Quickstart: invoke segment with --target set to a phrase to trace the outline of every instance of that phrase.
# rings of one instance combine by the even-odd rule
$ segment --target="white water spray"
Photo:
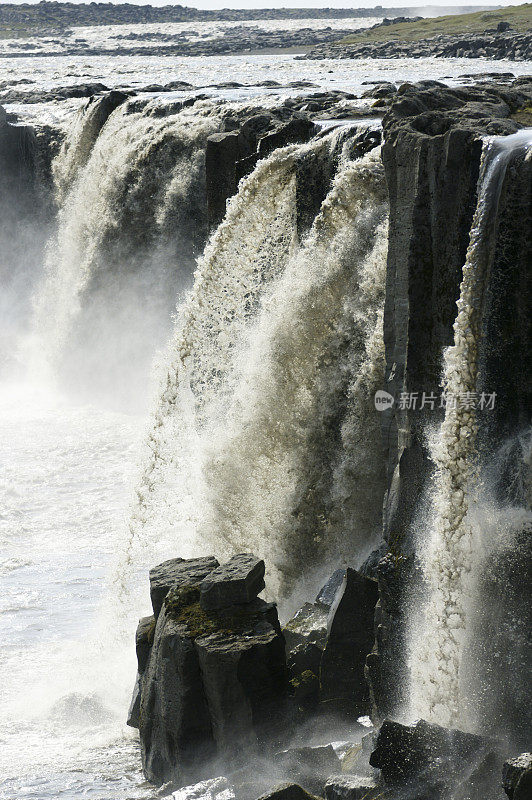
[[[371,494],[381,474],[363,455],[376,446],[373,434],[375,410],[368,411],[369,398],[382,373],[382,307],[386,243],[386,193],[382,165],[376,152],[355,163],[343,164],[306,240],[298,250],[295,238],[296,218],[294,163],[299,152],[332,144],[332,139],[278,151],[256,168],[229,205],[227,216],[209,244],[197,272],[195,285],[179,318],[170,355],[170,363],[149,440],[146,465],[140,484],[132,526],[142,540],[164,542],[167,556],[213,551],[222,556],[245,546],[265,557],[281,578],[292,579],[290,562],[304,555],[304,562],[291,565],[295,575],[312,562],[312,551],[323,553],[351,537],[351,556],[357,539],[370,534],[352,528],[356,508],[363,506],[359,492]],[[320,446],[333,428],[338,440],[326,455]],[[338,419],[334,405],[339,400],[343,409]]]
[[[454,343],[444,354],[444,390],[449,399],[439,435],[431,440],[432,457],[437,467],[434,506],[435,519],[429,544],[424,555],[423,569],[428,593],[423,629],[415,634],[412,656],[412,708],[415,715],[448,726],[470,727],[461,690],[461,673],[463,653],[469,625],[468,612],[473,591],[473,576],[476,554],[480,552],[478,537],[480,532],[474,524],[471,505],[475,498],[477,464],[475,460],[478,427],[474,403],[478,374],[478,353],[484,289],[493,251],[497,225],[497,209],[507,166],[516,149],[526,149],[531,143],[530,131],[523,131],[512,136],[496,138],[485,143],[478,186],[478,197],[463,274],[454,329]]]
[[[167,317],[161,306],[180,289],[180,268],[172,235],[179,241],[180,229],[187,222],[183,197],[193,206],[194,194],[201,193],[204,166],[201,157],[207,136],[219,128],[219,113],[213,104],[200,103],[169,116],[152,115],[149,104],[139,112],[125,102],[111,114],[95,141],[84,112],[57,158],[54,168],[60,205],[57,232],[48,245],[44,279],[36,297],[33,333],[29,343],[30,368],[48,379],[56,372],[72,332],[74,321],[86,307],[84,293],[93,285],[105,294],[105,316],[96,308],[93,324],[95,328],[116,314],[116,293],[123,293],[120,307],[138,314],[145,306],[146,290],[151,289],[152,316]],[[95,338],[108,338],[101,329],[95,332]],[[129,320],[132,332],[139,323],[133,318]]]

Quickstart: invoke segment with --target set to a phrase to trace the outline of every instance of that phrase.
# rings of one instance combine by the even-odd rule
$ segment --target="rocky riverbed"
[[[331,43],[357,31],[353,28],[339,29],[330,27],[269,30],[248,26],[238,26],[225,29],[222,35],[207,35],[198,39],[193,33],[141,33],[117,34],[112,37],[115,43],[112,48],[92,46],[81,37],[74,40],[54,39],[50,43],[54,47],[49,49],[32,41],[14,40],[2,54],[6,57],[26,56],[30,53],[43,57],[55,55],[59,46],[63,55],[106,56],[209,56],[269,50],[267,51],[288,50],[294,48],[305,48],[326,43]]]
[[[206,800],[352,800],[385,798],[432,799],[483,800],[487,797],[505,797],[502,788],[512,800],[526,800],[532,778],[532,761],[528,752],[504,761],[502,744],[495,738],[447,729],[421,720],[410,726],[387,719],[374,726],[369,721],[370,695],[364,676],[365,662],[373,641],[373,617],[380,587],[370,560],[361,573],[349,568],[336,570],[312,602],[308,602],[281,628],[275,606],[256,597],[264,588],[265,562],[248,553],[241,553],[222,565],[213,557],[168,560],[151,570],[149,583],[154,615],[140,619],[136,635],[138,670],[127,724],[139,729],[145,777],[160,787],[160,796]]]
[[[460,35],[440,35],[416,41],[399,41],[395,40],[355,44],[346,44],[338,43],[321,45],[314,48],[308,53],[299,57],[306,59],[363,59],[370,58],[374,59],[400,57],[419,58],[433,57],[444,58],[462,57],[467,58],[511,59],[515,61],[528,61],[532,59],[532,32],[520,33],[509,30],[493,31],[474,36]]]

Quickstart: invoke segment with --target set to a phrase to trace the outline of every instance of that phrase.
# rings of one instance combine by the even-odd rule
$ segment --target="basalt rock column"
[[[186,560],[174,559],[153,569],[150,574],[152,602],[157,620],[147,659],[143,636],[137,636],[138,673],[133,705],[137,702],[143,767],[146,777],[156,784],[172,781],[182,786],[230,769],[242,767],[276,740],[284,726],[287,681],[284,643],[275,606],[255,597],[263,587],[264,563],[249,554],[240,554],[222,567],[212,558]],[[199,597],[210,596],[213,584],[222,603],[205,609]],[[244,576],[244,563],[250,568]]]
[[[377,647],[368,663],[368,675],[373,688],[375,711],[379,714],[391,713],[409,697],[406,632],[407,616],[406,601],[410,596],[415,566],[413,528],[432,469],[425,437],[427,427],[440,424],[444,411],[440,406],[440,382],[443,349],[452,344],[456,306],[475,205],[483,136],[515,133],[520,126],[513,118],[532,98],[532,85],[518,80],[512,87],[429,88],[404,85],[383,121],[385,141],[382,151],[390,197],[390,228],[384,330],[386,353],[386,379],[383,388],[395,396],[395,406],[382,414],[388,466],[388,486],[385,503],[384,530],[389,552],[379,567],[381,594],[377,624]],[[518,334],[523,314],[505,313],[507,337],[505,347],[512,352],[511,361],[527,361]],[[522,247],[528,235],[516,231],[511,240]],[[498,258],[493,259],[491,285],[497,285]],[[512,286],[523,280],[523,270],[516,268]],[[496,242],[499,250],[511,224]],[[423,404],[423,392],[434,401]],[[521,412],[512,413],[515,420]]]

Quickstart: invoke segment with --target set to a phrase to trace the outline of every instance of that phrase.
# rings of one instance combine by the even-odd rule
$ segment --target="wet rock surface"
[[[327,626],[327,639],[320,666],[320,696],[322,700],[334,701],[347,712],[352,706],[352,711],[359,715],[367,713],[369,701],[369,695],[364,677],[365,660],[373,644],[373,621],[378,595],[377,582],[361,575],[348,567],[329,611]]]
[[[338,775],[330,777],[325,785],[324,790],[326,800],[363,800],[371,797],[372,790],[376,788],[377,784],[372,778],[354,775]]]
[[[330,774],[339,771],[340,761],[331,745],[317,747],[292,748],[272,755],[272,763],[274,767],[282,776],[293,780],[310,792],[321,794],[322,788]]]
[[[452,342],[457,300],[475,204],[483,135],[507,135],[523,127],[520,114],[532,103],[532,82],[526,77],[500,84],[486,83],[453,89],[434,81],[400,85],[383,119],[384,143],[382,153],[390,196],[390,223],[384,325],[386,360],[386,390],[398,399],[404,393],[440,395],[441,353]],[[387,489],[384,512],[384,533],[388,551],[376,565],[380,597],[376,618],[376,647],[366,663],[376,716],[392,715],[405,699],[409,676],[406,654],[406,602],[419,575],[411,526],[432,468],[424,432],[426,424],[437,425],[443,412],[437,405],[432,411],[403,407],[398,403],[381,414],[387,453]],[[490,285],[504,286],[513,323],[495,300],[491,317],[500,329],[521,331],[524,323],[517,298],[522,290],[516,287],[527,269],[521,255],[514,253],[514,269],[510,265],[503,236],[497,243]],[[525,164],[515,190],[506,190],[500,212],[509,231],[517,217],[529,219],[530,187]],[[491,437],[502,428],[509,437],[516,435],[526,414],[522,405],[523,397],[511,390],[512,406],[500,411],[503,417],[490,419]],[[528,385],[521,368],[526,356],[520,333],[509,336],[503,362],[515,364],[518,385]],[[494,386],[505,373],[500,359],[486,370]],[[453,236],[449,235],[448,219],[453,219]],[[512,242],[521,240],[520,234],[510,235]],[[487,364],[495,355],[486,354]]]
[[[138,691],[141,697],[138,718],[144,770],[147,778],[157,784],[172,781],[179,785],[210,777],[215,763],[233,768],[257,755],[259,747],[275,741],[276,731],[282,729],[287,695],[285,651],[275,606],[254,597],[263,584],[264,564],[257,558],[247,555],[234,558],[220,569],[212,585],[219,587],[215,596],[223,598],[223,608],[205,610],[200,603],[200,585],[206,574],[217,572],[218,562],[213,558],[167,561],[150,571],[150,590],[157,621],[147,661],[141,673],[146,657],[145,638],[153,623],[149,618],[140,622],[137,638],[140,647]],[[237,596],[238,604],[227,605],[227,598]]]
[[[269,110],[251,110],[244,112],[228,112],[223,124],[224,131],[210,136],[207,143],[206,156],[206,186],[209,221],[213,227],[219,223],[225,214],[227,200],[236,193],[239,181],[253,170],[259,159],[267,156],[273,149],[294,143],[307,141],[317,133],[317,126],[305,115],[283,105]]]
[[[318,800],[315,796],[310,794],[297,784],[292,784],[286,783],[279,786],[271,792],[268,793],[261,796],[258,800]]]
[[[166,597],[171,588],[180,587],[192,587],[199,586],[205,577],[219,566],[219,562],[213,557],[202,558],[186,560],[178,558],[169,560],[150,570],[150,595],[155,618],[157,618]]]
[[[265,572],[265,565],[263,560],[257,558],[251,554],[237,554],[224,564],[214,569],[200,584],[200,604],[203,610],[215,610],[236,604],[249,603],[265,588],[264,576]]]
[[[504,763],[502,773],[504,791],[511,800],[524,800],[532,796],[532,753],[527,752],[509,760]]]
[[[380,769],[380,783],[388,787],[409,787],[412,799],[421,800],[425,797],[444,798],[452,791],[452,796],[464,800],[480,800],[490,795],[498,780],[497,757],[494,753],[495,743],[478,735],[447,729],[421,720],[412,727],[388,720],[384,720],[377,737],[375,749],[370,757],[370,765]]]

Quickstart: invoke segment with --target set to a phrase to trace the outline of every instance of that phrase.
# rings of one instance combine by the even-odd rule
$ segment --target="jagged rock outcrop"
[[[147,778],[157,784],[172,781],[178,786],[205,779],[226,769],[238,768],[264,748],[275,744],[284,725],[287,683],[284,640],[281,633],[275,606],[255,597],[263,584],[264,564],[250,554],[240,554],[221,567],[213,557],[187,560],[173,558],[150,571],[150,587],[154,616],[141,620],[137,633],[138,678],[133,703],[137,702],[143,766]],[[204,581],[209,597],[211,588],[216,586],[216,600],[223,599],[223,607],[203,609],[200,599]]]
[[[21,124],[15,114],[7,114],[4,108],[0,106],[0,280],[2,287],[1,313],[2,317],[2,340],[0,346],[0,369],[14,357],[18,346],[15,342],[30,313],[32,289],[38,276],[46,241],[55,209],[51,189],[51,160],[57,148],[57,136],[45,125],[37,127]]]
[[[433,800],[450,796],[458,800],[483,800],[492,795],[492,789],[496,786],[500,770],[499,758],[494,752],[495,743],[478,735],[447,729],[421,720],[414,725],[408,726],[385,719],[377,737],[375,749],[370,757],[370,764],[381,770],[379,787],[399,790],[408,789],[409,800],[424,800],[429,797]]]
[[[375,780],[369,777],[354,775],[339,775],[330,777],[324,787],[325,797],[326,800],[369,800],[372,791],[377,785]]]
[[[378,595],[377,582],[361,575],[352,569],[347,568],[329,612],[326,643],[320,665],[320,699],[335,703],[345,712],[350,711],[358,715],[366,713],[369,696],[364,674],[365,661],[373,643],[373,621]]]
[[[389,552],[378,567],[380,596],[377,619],[377,646],[367,664],[376,715],[391,714],[404,699],[408,680],[405,652],[405,603],[415,571],[414,547],[411,524],[418,510],[431,468],[424,436],[427,423],[438,424],[443,412],[439,399],[442,350],[452,342],[456,303],[475,205],[483,134],[507,135],[519,131],[521,110],[531,105],[532,81],[522,78],[506,86],[488,85],[451,89],[430,81],[419,85],[403,84],[383,121],[385,142],[382,151],[390,195],[390,225],[384,327],[386,354],[386,390],[397,399],[394,406],[381,414],[387,451],[388,486],[384,514],[384,530]],[[527,359],[523,336],[529,327],[524,313],[530,237],[530,166],[521,162],[518,180],[505,181],[498,218],[506,220],[495,243],[495,253],[485,292],[486,305],[491,302],[490,314],[483,314],[484,342],[504,339],[502,352],[486,350],[482,370],[484,384],[503,382],[504,402],[484,424],[506,436],[517,436],[528,416],[524,404],[530,404],[530,387],[524,371]],[[434,407],[420,408],[423,394],[436,396]],[[522,391],[506,389],[510,374]],[[412,396],[418,399],[415,408],[400,399]],[[517,231],[518,220],[524,221],[525,230]]]
[[[265,571],[264,561],[250,554],[237,554],[224,564],[216,568],[203,579],[200,586],[200,604],[203,610],[207,611],[225,608],[229,606],[248,603],[252,602],[265,587],[264,577]]]
[[[365,714],[368,709],[368,688],[364,675],[365,660],[373,645],[373,621],[378,592],[376,581],[349,568],[336,571],[318,593],[315,603],[306,603],[283,628],[287,646],[287,660],[294,699],[301,707],[313,707],[320,701],[326,703],[329,710],[336,708],[340,714]]]
[[[151,615],[140,619],[137,628],[135,639],[137,662],[137,674],[127,719],[127,723],[130,727],[139,728],[140,722],[140,709],[142,682],[143,676],[148,662],[154,634],[156,622],[155,616]]]
[[[315,796],[310,794],[297,784],[290,784],[286,783],[279,786],[271,792],[268,793],[261,796],[258,800],[319,800]]]
[[[503,786],[506,793],[510,800],[524,800],[532,796],[532,753],[524,753],[514,758],[510,759],[504,763],[502,772],[503,778]]]
[[[331,774],[339,771],[340,761],[331,745],[324,746],[293,748],[274,754],[272,758],[273,767],[284,777],[295,781],[308,791],[318,794],[321,794],[324,783]]]
[[[319,44],[301,58],[306,59],[322,59],[326,58],[351,59],[384,58],[426,58],[430,57],[449,58],[464,58],[505,59],[517,61],[529,61],[532,55],[532,33],[519,31],[504,29],[487,30],[482,34],[441,34],[412,41],[402,41],[394,36],[385,41],[344,44],[338,42]]]
[[[204,557],[195,559],[183,559],[179,558],[168,560],[150,570],[150,596],[155,618],[157,619],[165,599],[171,588],[195,587],[199,587],[205,577],[219,566],[219,562],[213,557]]]
[[[307,116],[282,108],[260,112],[243,119],[235,115],[228,116],[224,122],[225,131],[210,136],[207,142],[206,155],[206,172],[207,202],[209,221],[212,226],[217,225],[224,216],[227,200],[236,193],[240,179],[251,172],[259,159],[267,156],[273,149],[297,142],[303,142],[308,140],[318,131],[315,125]]]

